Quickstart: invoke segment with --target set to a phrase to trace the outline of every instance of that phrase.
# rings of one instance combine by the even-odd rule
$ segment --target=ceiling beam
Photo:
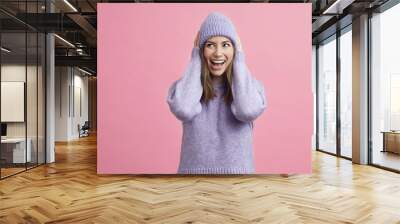
[[[87,41],[91,41],[90,45],[95,45],[95,44],[97,41],[97,30],[89,23],[87,19],[80,14],[74,14],[76,13],[66,15],[78,25],[82,28],[82,30],[91,38],[87,38]]]
[[[344,9],[346,8],[354,2],[356,0],[337,0],[330,4],[324,11],[323,9],[323,14],[342,14]]]

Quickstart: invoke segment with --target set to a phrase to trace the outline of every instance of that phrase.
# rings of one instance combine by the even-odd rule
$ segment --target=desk
[[[7,138],[5,139],[1,139],[1,146],[2,144],[1,153],[2,159],[6,159],[6,163],[20,163],[31,162],[31,146],[32,142],[30,138],[27,138],[27,146],[26,155],[25,152],[25,138]],[[24,160],[27,158],[27,161]]]
[[[390,152],[400,154],[400,132],[388,131],[384,132],[380,132],[383,133],[383,148],[382,152]]]

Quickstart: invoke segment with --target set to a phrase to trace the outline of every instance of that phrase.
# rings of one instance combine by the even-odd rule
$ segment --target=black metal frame
[[[37,63],[36,70],[36,81],[37,85],[36,92],[37,105],[38,105],[39,105],[39,68],[38,70],[39,62],[39,34],[40,33],[36,32],[36,46],[37,44],[36,53],[36,65]],[[39,132],[39,107],[37,106],[36,108],[36,141],[37,147],[36,160],[36,164],[39,164],[39,136],[38,138]],[[39,12],[39,4],[36,4],[36,11]]]
[[[368,154],[367,156],[368,164],[373,164],[372,138],[372,99],[371,95],[372,91],[372,81],[371,72],[372,67],[371,63],[372,51],[372,45],[371,38],[372,40],[371,24],[372,14],[370,11],[368,14],[368,29],[367,34],[368,32],[367,43],[368,47],[367,60],[368,66],[367,73],[368,71],[367,78],[368,89],[367,92],[367,106],[368,108],[367,113],[368,125],[367,123],[368,141]]]
[[[44,34],[44,54],[45,52],[44,59],[44,73],[45,75],[42,82],[44,82],[44,90],[45,88],[44,97],[44,121],[45,125],[44,126],[44,137],[43,135],[44,141],[44,146],[45,150],[44,151],[45,155],[43,164],[46,164],[47,162],[47,118],[47,79],[48,75],[47,70],[47,60],[48,62],[47,53],[47,42],[48,34],[46,31]],[[48,13],[48,0],[45,0],[45,12]]]
[[[0,49],[0,91],[1,89],[1,80],[2,76],[1,69],[2,71],[1,67],[2,67],[1,63],[2,59],[2,53]],[[2,45],[2,33],[1,31],[0,33],[0,48]],[[2,159],[1,155],[2,149],[1,143],[0,145],[0,165],[1,163],[1,157]],[[0,113],[1,111],[1,90],[0,92]],[[0,180],[2,176],[2,170],[0,166]],[[2,23],[0,23],[0,32],[2,27]],[[0,114],[0,125],[1,123],[1,112]]]
[[[340,30],[337,29],[336,34],[336,153],[340,158],[341,154],[341,109],[340,105],[341,101],[341,87],[340,89],[341,81],[341,75],[340,54],[340,45],[341,43],[340,38],[341,34]]]
[[[25,23],[25,79],[24,92],[25,90],[24,97],[24,111],[25,131],[25,170],[27,170],[28,166],[27,167],[28,156],[27,149],[28,145],[27,136],[28,129],[27,115],[27,109],[28,111],[27,104],[27,93],[28,69],[28,25],[29,24]],[[25,12],[27,12],[27,2],[25,2]],[[27,13],[25,13],[25,20],[26,22],[27,14]]]
[[[315,52],[316,56],[315,60],[316,60],[315,66],[316,66],[315,74],[316,74],[315,80],[316,98],[315,103],[316,107],[315,111],[316,123],[316,135],[315,133],[316,138],[315,140],[316,150],[320,149],[319,148],[319,140],[318,142],[319,136],[319,102],[318,104],[319,98],[319,62],[318,64],[319,58],[319,45],[316,45]]]

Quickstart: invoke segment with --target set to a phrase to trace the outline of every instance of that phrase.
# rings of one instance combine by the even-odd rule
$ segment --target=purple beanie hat
[[[214,13],[210,13],[202,24],[200,28],[199,35],[199,47],[202,48],[207,40],[211,37],[216,36],[224,36],[230,39],[236,47],[236,40],[237,36],[235,28],[233,24],[230,19],[222,14],[217,12],[212,12]]]

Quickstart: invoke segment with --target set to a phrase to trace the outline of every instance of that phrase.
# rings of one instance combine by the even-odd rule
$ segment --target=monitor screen
[[[5,123],[1,123],[1,136],[7,136],[7,124]]]

